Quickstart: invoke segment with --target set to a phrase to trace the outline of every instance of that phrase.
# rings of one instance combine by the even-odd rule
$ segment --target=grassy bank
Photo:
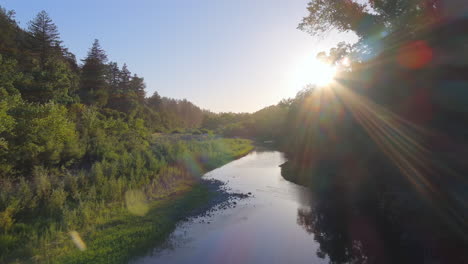
[[[253,148],[250,141],[241,139],[228,139],[205,135],[160,135],[153,135],[149,145],[140,152],[126,153],[117,157],[96,162],[88,169],[65,170],[38,168],[33,172],[32,179],[22,179],[17,182],[8,182],[0,198],[9,203],[7,209],[0,213],[0,218],[3,230],[0,234],[0,262],[10,263],[124,263],[129,257],[144,251],[163,241],[174,228],[176,222],[191,210],[200,206],[207,202],[210,195],[207,189],[197,183],[197,179],[205,172],[246,154]]]
[[[48,252],[54,255],[50,259],[52,263],[125,263],[133,256],[146,253],[151,249],[165,241],[168,236],[175,228],[177,221],[181,220],[187,213],[203,205],[208,202],[212,194],[203,186],[195,182],[191,184],[182,184],[176,188],[172,194],[156,201],[152,201],[149,205],[150,209],[147,214],[141,216],[135,215],[125,210],[121,210],[120,214],[97,226],[93,232],[89,232],[85,234],[83,239],[86,244],[86,250],[82,251],[78,250],[74,244],[70,241],[63,246]],[[70,240],[68,236],[64,238]]]

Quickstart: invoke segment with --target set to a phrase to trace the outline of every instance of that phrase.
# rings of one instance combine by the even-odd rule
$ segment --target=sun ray
[[[385,108],[373,102],[369,99],[336,82],[334,83],[333,88],[340,100],[381,150],[412,184],[425,200],[434,205],[435,210],[437,210],[439,215],[451,222],[454,227],[458,229],[463,223],[463,216],[459,214],[455,207],[450,203],[456,198],[439,186],[435,180],[440,175],[460,176],[457,173],[442,165],[428,148],[424,146],[423,140],[425,136],[434,135],[434,131],[429,131],[401,117]]]

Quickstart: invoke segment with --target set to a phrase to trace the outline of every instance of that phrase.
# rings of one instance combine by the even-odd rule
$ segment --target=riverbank
[[[51,219],[47,223],[48,229],[42,230],[34,229],[39,223],[22,224],[25,231],[13,238],[31,237],[30,241],[23,244],[18,250],[10,251],[17,256],[3,259],[8,263],[125,263],[131,257],[142,253],[164,241],[175,227],[177,222],[205,208],[214,197],[216,192],[214,187],[217,183],[208,183],[200,180],[201,175],[208,171],[249,153],[253,148],[251,141],[240,139],[228,139],[210,136],[185,139],[178,135],[163,135],[153,140],[151,145],[155,158],[168,165],[161,165],[155,177],[140,187],[126,186],[126,191],[120,190],[121,198],[117,197],[113,202],[97,201],[87,201],[84,208],[81,201],[77,204],[74,214],[70,213],[71,202],[64,205],[62,221],[55,221]],[[110,175],[105,175],[104,185],[110,185],[119,180]],[[107,165],[103,164],[103,172],[107,171]],[[42,222],[48,219],[37,219]]]
[[[194,181],[180,184],[174,192],[161,199],[150,202],[148,212],[142,216],[135,215],[127,211],[122,211],[120,214],[97,226],[95,232],[87,233],[83,234],[83,241],[87,248],[81,252],[74,244],[70,243],[63,247],[57,248],[51,252],[55,256],[51,256],[51,263],[124,263],[129,260],[132,256],[144,253],[153,246],[162,243],[175,227],[177,222],[183,219],[187,213],[207,203],[212,195],[204,185],[198,182]]]

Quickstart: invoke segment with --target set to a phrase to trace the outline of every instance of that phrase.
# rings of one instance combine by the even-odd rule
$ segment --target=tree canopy
[[[400,30],[405,30],[414,31],[420,27],[429,25],[437,21],[440,15],[441,4],[441,0],[378,0],[366,1],[344,0],[314,0],[308,3],[308,16],[304,17],[298,28],[307,32],[313,35],[319,35],[327,32],[333,29],[340,31],[351,31],[357,34],[359,38],[367,38],[381,34],[386,34]]]

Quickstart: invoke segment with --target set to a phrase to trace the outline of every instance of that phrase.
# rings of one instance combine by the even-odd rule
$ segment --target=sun
[[[296,86],[304,87],[304,86],[312,84],[313,85],[317,85],[317,87],[325,87],[329,84],[333,82],[337,72],[337,69],[333,66],[315,58],[310,58],[306,60],[298,67],[296,75]]]

